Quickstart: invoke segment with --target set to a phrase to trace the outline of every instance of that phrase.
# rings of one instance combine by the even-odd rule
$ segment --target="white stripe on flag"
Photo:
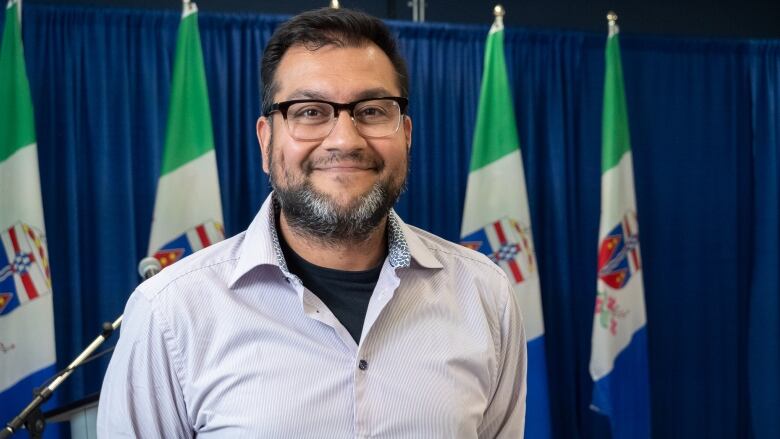
[[[0,332],[3,342],[14,347],[0,356],[0,392],[10,387],[31,373],[49,365],[55,363],[54,328],[54,322],[52,316],[52,295],[48,294],[25,305],[17,308],[11,313],[0,318]]]
[[[217,172],[215,151],[211,150],[203,155],[160,177],[158,186],[152,230],[149,247],[149,253],[153,254],[168,242],[205,221],[212,219],[221,223],[223,221]],[[196,194],[197,199],[193,200],[192,194]]]
[[[540,289],[540,285],[538,273],[533,273],[533,275],[526,278],[522,284],[516,284],[514,287],[522,310],[527,340],[530,341],[536,338],[544,335],[544,326],[541,297],[539,293]]]
[[[467,190],[465,200],[461,237],[465,237],[501,218],[509,218],[517,220],[526,225],[530,224],[530,214],[524,206],[528,206],[525,181],[520,151],[516,150],[483,167],[471,172],[468,177]],[[496,187],[496,182],[501,182],[500,187]]]
[[[0,226],[4,231],[21,219],[28,224],[39,230],[45,230],[43,214],[40,202],[41,194],[36,144],[32,143],[20,149],[0,163]],[[13,192],[8,189],[13,187]]]
[[[601,194],[602,200],[602,207],[600,223],[600,240],[604,238],[603,234],[607,233],[614,227],[621,222],[626,211],[629,207],[636,210],[635,189],[633,175],[632,153],[628,151],[622,157],[618,164],[603,173],[602,178]]]

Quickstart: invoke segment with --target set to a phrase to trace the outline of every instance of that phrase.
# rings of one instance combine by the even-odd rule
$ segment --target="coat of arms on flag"
[[[639,252],[639,239],[636,213],[628,210],[624,215],[622,221],[613,228],[602,240],[599,247],[598,262],[598,278],[614,289],[622,289],[634,273],[641,268]]]
[[[51,293],[51,280],[46,247],[42,233],[26,224],[20,222],[0,232],[0,240],[3,248],[0,252],[0,315],[8,314],[16,308],[40,297]]]
[[[598,279],[610,287],[615,292],[625,287],[636,272],[641,269],[639,246],[638,225],[635,211],[629,210],[624,215],[620,223],[613,227],[600,243],[598,257]],[[609,293],[608,289],[599,289],[596,300],[595,309],[596,319],[601,327],[608,330],[613,336],[617,334],[618,328],[618,319],[622,319],[629,313],[629,309],[621,307],[617,296]]]
[[[503,268],[515,283],[519,284],[528,278],[530,273],[536,272],[532,242],[529,236],[530,228],[522,226],[518,221],[506,217],[487,225],[473,233],[463,238],[461,244],[486,255],[494,262]]]
[[[224,233],[222,225],[215,221],[207,221],[189,229],[184,233],[167,243],[158,251],[153,256],[160,261],[162,268],[172,264],[183,257],[224,239]]]

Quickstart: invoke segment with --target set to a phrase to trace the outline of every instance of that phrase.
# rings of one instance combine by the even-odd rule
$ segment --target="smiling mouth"
[[[314,171],[327,172],[356,172],[375,171],[376,168],[364,166],[354,165],[338,165],[334,166],[318,167],[313,169]]]
[[[359,150],[346,152],[338,151],[332,152],[326,156],[317,158],[307,162],[304,166],[305,173],[310,174],[316,171],[328,174],[342,174],[368,172],[377,173],[384,168],[383,163],[380,159],[369,156],[366,152]]]

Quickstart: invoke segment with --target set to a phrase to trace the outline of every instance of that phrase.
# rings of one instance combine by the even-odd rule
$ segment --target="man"
[[[205,249],[169,267],[139,287],[128,302],[121,336],[103,385],[97,431],[104,437],[311,437],[462,438],[523,437],[525,405],[525,343],[520,313],[511,287],[501,269],[481,255],[403,223],[391,208],[405,185],[413,123],[406,113],[408,90],[406,67],[388,30],[378,19],[350,10],[321,9],[294,17],[275,31],[262,57],[263,115],[256,124],[265,169],[274,190],[246,232]]]

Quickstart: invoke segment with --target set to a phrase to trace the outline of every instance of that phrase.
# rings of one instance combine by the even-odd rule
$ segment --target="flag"
[[[55,374],[55,343],[51,279],[43,215],[32,101],[26,73],[21,35],[20,0],[11,0],[7,3],[0,53],[0,411],[3,423],[20,412],[33,398],[32,390]]]
[[[632,159],[617,27],[612,21],[606,47],[606,66],[602,126],[602,168],[601,211],[598,253],[597,294],[593,324],[590,372],[594,385],[591,409],[608,416],[614,439],[650,437],[650,415],[645,304],[644,298]]]
[[[526,438],[545,438],[551,436],[543,321],[538,267],[536,262],[522,159],[504,56],[503,36],[504,32],[501,17],[497,17],[487,38],[484,68],[461,231],[462,244],[483,253],[504,269],[513,285],[522,310],[528,344]]]
[[[223,221],[215,152],[204,65],[197,20],[197,8],[195,3],[185,3],[178,35],[171,96],[161,172],[158,184],[149,248],[149,254],[158,258],[164,267],[193,252],[223,239]]]

